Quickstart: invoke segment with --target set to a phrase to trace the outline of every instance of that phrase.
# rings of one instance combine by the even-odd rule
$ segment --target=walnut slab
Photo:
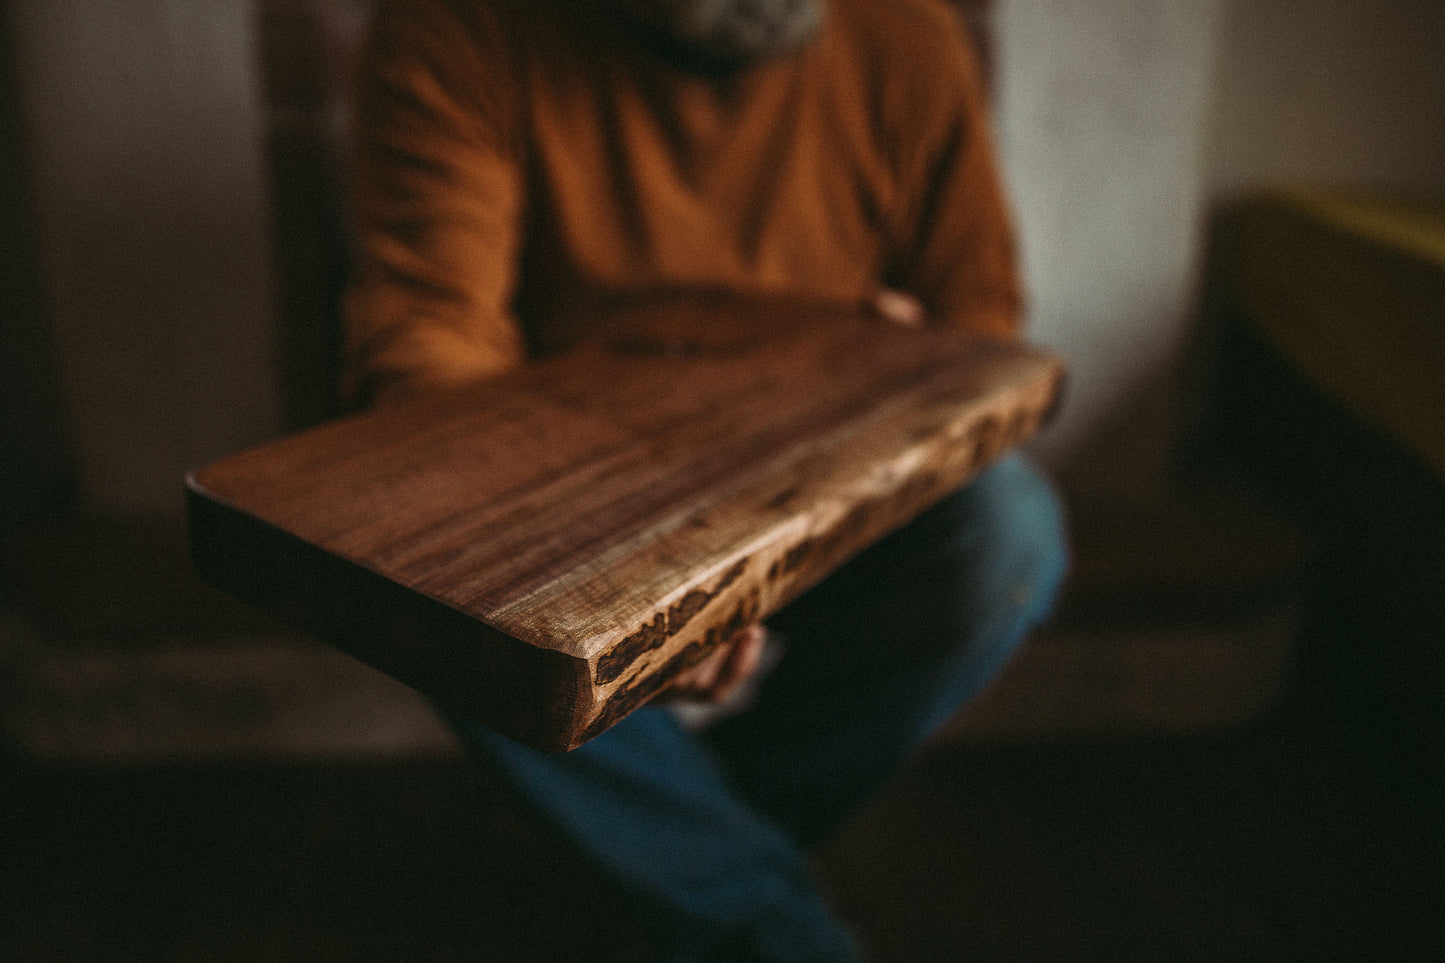
[[[568,750],[601,733],[664,689],[669,679],[742,626],[767,617],[857,552],[921,512],[1039,427],[1057,401],[1065,371],[1060,360],[1035,348],[986,342],[945,328],[905,329],[874,320],[842,316],[784,326],[786,333],[693,350],[664,341],[586,345],[475,388],[382,406],[215,462],[186,479],[194,566],[211,583],[297,624],[443,703],[536,748]]]

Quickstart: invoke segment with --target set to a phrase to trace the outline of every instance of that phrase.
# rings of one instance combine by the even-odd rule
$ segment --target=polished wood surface
[[[868,545],[960,485],[1007,448],[1033,433],[1056,402],[1064,372],[1060,361],[1036,349],[985,342],[947,329],[904,329],[874,319],[797,312],[723,327],[689,324],[692,329],[732,331],[728,337],[687,341],[644,325],[631,334],[583,345],[502,379],[461,391],[389,404],[210,464],[187,479],[194,561],[201,574],[223,588],[294,621],[438,700],[540,749],[567,750],[603,731],[665,688],[668,680],[738,628],[764,618]]]

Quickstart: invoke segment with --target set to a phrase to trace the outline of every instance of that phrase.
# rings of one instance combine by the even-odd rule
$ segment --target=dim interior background
[[[1445,10],[1435,0],[999,0],[986,11],[998,138],[1023,241],[1033,337],[1071,358],[1069,403],[1033,452],[1062,482],[1075,512],[1079,565],[1063,612],[992,691],[821,859],[822,873],[888,958],[1300,958],[1402,957],[1442,936],[1436,715],[1407,713],[1394,729],[1339,685],[1356,663],[1309,668],[1320,635],[1378,649],[1377,629],[1337,586],[1382,598],[1368,571],[1329,574],[1311,523],[1233,477],[1188,478],[1178,467],[1221,353],[1217,321],[1204,305],[1214,215],[1269,186],[1320,185],[1439,200],[1445,189]],[[192,583],[185,568],[179,483],[186,469],[311,420],[327,407],[301,369],[325,363],[325,345],[286,319],[304,249],[287,248],[285,197],[278,203],[277,154],[306,122],[274,93],[317,48],[286,52],[268,31],[318,5],[260,0],[6,0],[3,5],[0,407],[4,613],[0,617],[0,698],[10,851],[27,884],[7,897],[0,956],[98,958],[117,945],[172,958],[352,958],[424,941],[442,958],[537,938],[519,919],[547,915],[553,891],[597,881],[460,762],[446,733],[411,692]],[[1347,454],[1387,482],[1386,509],[1331,502],[1334,513],[1385,512],[1412,553],[1404,580],[1415,596],[1440,587],[1439,480],[1364,440]],[[1405,616],[1375,696],[1388,704],[1396,682],[1416,708],[1438,697],[1439,602]],[[343,47],[367,5],[326,3]],[[599,927],[616,910],[600,895],[571,909]],[[1315,426],[1332,439],[1358,430],[1349,419]],[[582,945],[553,934],[537,957]]]

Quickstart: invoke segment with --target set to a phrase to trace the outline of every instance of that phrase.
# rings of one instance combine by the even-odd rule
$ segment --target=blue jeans
[[[1013,455],[852,561],[768,621],[787,638],[786,656],[761,685],[756,706],[700,735],[686,731],[665,708],[643,708],[600,737],[563,756],[533,751],[466,720],[453,720],[471,753],[502,770],[521,792],[621,882],[664,908],[667,939],[683,951],[713,949],[729,959],[845,961],[857,957],[849,937],[813,885],[805,849],[823,840],[933,731],[992,678],[1028,633],[1046,617],[1066,570],[1067,554],[1061,506],[1049,484],[1021,458]]]

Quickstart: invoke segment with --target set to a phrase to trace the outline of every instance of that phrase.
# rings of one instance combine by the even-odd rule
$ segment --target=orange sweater
[[[602,306],[621,299],[703,292],[857,306],[884,285],[914,293],[934,316],[1000,337],[1015,334],[1020,301],[1011,230],[996,174],[978,70],[953,14],[937,0],[829,0],[822,31],[801,52],[718,79],[687,74],[631,37],[602,0],[393,0],[377,16],[362,64],[358,102],[355,210],[359,261],[347,304],[348,385],[360,395],[482,378],[576,340]]]

